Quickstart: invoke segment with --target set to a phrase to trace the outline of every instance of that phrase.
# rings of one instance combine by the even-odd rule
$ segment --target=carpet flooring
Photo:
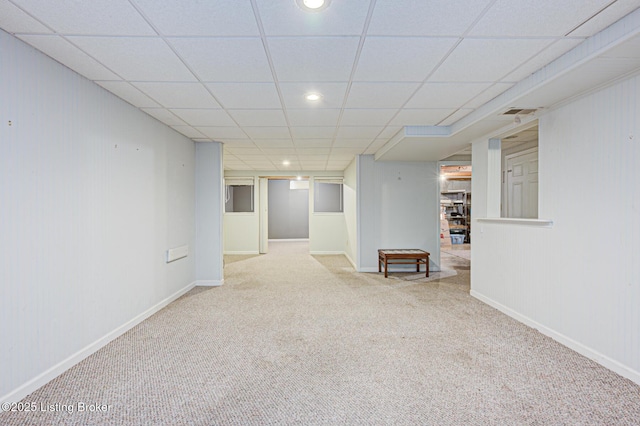
[[[225,257],[225,285],[217,288],[196,288],[23,400],[39,409],[32,412],[1,413],[1,425],[360,425],[640,425],[640,387],[469,296],[469,267],[467,259],[443,254],[455,273],[436,279],[419,278],[415,273],[391,274],[387,280],[379,273],[357,274],[343,256],[310,256],[299,243],[271,243],[269,255]]]

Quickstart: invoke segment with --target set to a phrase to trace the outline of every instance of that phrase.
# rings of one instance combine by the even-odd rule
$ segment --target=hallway
[[[377,273],[356,273],[344,256],[310,256],[304,243],[273,243],[267,255],[225,257],[225,285],[215,288],[198,287],[24,399],[38,406],[63,402],[94,401],[110,405],[108,412],[68,412],[0,413],[0,424],[9,425],[64,424],[68,425],[109,424],[256,424],[444,424],[637,424],[640,419],[640,387],[469,296],[469,268],[462,258],[454,259],[458,264],[449,277],[427,280],[422,273],[392,273],[388,279]]]

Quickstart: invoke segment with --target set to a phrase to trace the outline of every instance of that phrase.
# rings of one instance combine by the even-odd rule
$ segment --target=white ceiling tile
[[[327,162],[326,159],[323,161],[312,160],[308,160],[301,157],[300,161],[303,168],[307,170],[318,170],[322,169],[323,170]]]
[[[198,76],[201,81],[214,82],[242,82],[246,81],[261,82],[273,82],[273,77],[261,39],[257,37],[235,38],[209,38],[194,37],[190,38],[170,38],[169,41],[178,53]]]
[[[455,111],[454,109],[403,109],[391,122],[392,125],[408,126],[409,125],[435,125],[442,120]]]
[[[337,109],[307,108],[309,109],[288,109],[287,113],[291,126],[337,126],[340,110]]]
[[[163,108],[141,108],[141,110],[169,126],[178,125],[185,125],[187,124],[169,111]]]
[[[238,127],[207,126],[196,126],[197,131],[198,130],[206,136],[218,141],[226,142],[230,139],[239,139],[243,140],[247,138],[247,135]]]
[[[292,0],[257,0],[258,8],[266,35],[359,35],[363,30],[370,0],[333,1],[322,13],[311,13],[304,11]]]
[[[443,58],[448,51],[457,43],[458,38],[394,37],[368,37],[365,41],[353,81],[423,81]],[[401,66],[389,66],[389,64],[396,64]]]
[[[69,40],[126,80],[141,81],[194,81],[195,77],[162,39],[158,38],[136,37],[75,37],[68,37]]]
[[[461,36],[477,18],[492,0],[456,1],[426,0],[415,1],[405,5],[399,5],[397,0],[378,0],[368,30],[368,34],[373,35],[444,36]]]
[[[387,126],[378,138],[384,138],[389,139],[394,136],[400,131],[404,128],[401,126]]]
[[[239,154],[235,154],[237,157],[243,159],[241,160],[248,163],[251,162],[266,162],[270,161],[270,159],[260,151],[258,150],[254,153],[243,153],[241,158]]]
[[[97,81],[96,83],[129,103],[139,108],[159,108],[160,105],[144,94],[138,89],[127,82],[119,81]]]
[[[171,109],[172,112],[191,126],[234,126],[236,124],[223,109],[198,109],[186,108],[184,109]]]
[[[385,124],[399,111],[396,109],[345,109],[342,114],[341,125],[351,126],[350,125],[356,126],[359,125],[376,125]]]
[[[51,30],[7,0],[0,0],[0,28],[1,28],[10,33],[28,33],[28,32],[45,34],[46,33],[52,33]]]
[[[315,155],[329,155],[331,151],[329,147],[325,147],[327,148],[297,148],[297,151],[300,156]]]
[[[261,169],[266,170],[272,169],[272,168],[276,167],[273,162],[267,159],[263,159],[265,160],[250,160],[244,161],[246,164],[252,167],[257,170]]]
[[[359,41],[358,37],[308,37],[284,38],[276,37],[267,39],[269,48],[278,80],[282,82],[310,81],[323,82],[341,82],[348,81],[352,70]]]
[[[347,160],[354,155],[360,154],[362,152],[362,148],[354,147],[336,147],[338,146],[332,148],[330,157],[330,161],[343,161]]]
[[[277,169],[275,170],[283,171],[287,172],[283,174],[297,174],[300,169],[301,171],[302,167],[298,160],[294,158],[289,158],[291,159],[287,159],[291,162],[287,165],[281,163],[283,161],[275,162]],[[264,166],[262,169],[266,169]]]
[[[468,108],[464,109],[460,109],[456,111],[448,117],[438,124],[438,125],[445,126],[451,125],[453,124],[473,111],[474,111],[474,109]]]
[[[334,161],[329,161],[325,170],[330,171],[341,171],[345,169],[350,165],[352,160],[350,161],[340,161],[332,162]]]
[[[294,148],[270,148],[262,147],[261,152],[269,156],[293,156],[297,154],[296,149]]]
[[[128,0],[96,0],[88,1],[66,0],[13,0],[13,2],[40,20],[45,22],[59,34],[123,35],[157,35]]]
[[[497,0],[469,33],[470,36],[486,36],[531,37],[552,36],[559,37],[563,36],[607,5],[611,0],[540,0],[536,1],[524,0]]]
[[[133,84],[135,86],[160,104],[167,108],[200,108],[219,109],[220,106],[202,84],[198,83],[180,83],[158,82],[142,82]]]
[[[456,108],[460,107],[479,94],[483,91],[491,87],[491,83],[425,83],[416,93],[406,105],[407,108]]]
[[[569,35],[580,37],[589,37],[604,29],[621,18],[637,9],[640,5],[637,0],[618,0],[612,3],[606,2],[610,5],[600,13],[579,27]]]
[[[282,107],[280,99],[274,83],[253,83],[249,82],[239,83],[234,83],[228,82],[226,83],[206,83],[206,85],[218,100],[222,104],[224,108],[235,109],[252,109],[263,108],[268,109],[273,108],[277,109]]]
[[[160,33],[167,36],[187,36],[191,35],[206,36],[239,36],[260,35],[250,2],[233,0],[199,1],[169,0],[136,0],[136,4],[140,7]]]
[[[347,88],[347,83],[331,83],[302,82],[298,83],[280,83],[280,87],[284,102],[287,109],[303,109],[307,108],[311,109],[320,108],[341,108],[343,104]],[[311,92],[322,94],[322,97],[319,101],[311,102],[305,99],[304,95]]]
[[[582,42],[584,40],[578,39],[562,39],[554,43],[523,64],[508,75],[503,78],[502,81],[518,82],[532,74],[541,68],[564,54]]]
[[[477,108],[483,105],[510,88],[513,87],[514,83],[496,83],[479,94],[472,99],[468,102],[464,104],[464,108]]]
[[[248,146],[232,145],[234,144],[229,145],[225,144],[224,151],[234,155],[238,157],[238,158],[242,158],[242,156],[248,156],[245,158],[249,158],[249,156],[262,156],[263,154],[262,150],[254,146]]]
[[[326,138],[324,139],[294,139],[294,143],[297,148],[329,148],[332,146],[333,138]]]
[[[332,138],[336,130],[336,126],[308,126],[304,127],[292,127],[291,132],[295,140],[308,138],[310,139],[321,138]]]
[[[269,127],[283,126],[287,125],[284,114],[282,110],[252,110],[228,110],[229,114],[233,117],[240,126],[271,126]]]
[[[240,166],[232,164],[228,166],[225,163],[224,165],[224,169],[227,170],[233,171],[237,171],[256,170],[253,168],[248,166],[244,163]]]
[[[255,139],[255,143],[258,147],[265,148],[294,148],[293,140],[289,138],[284,139]]]
[[[419,87],[419,83],[376,83],[354,82],[351,87],[346,104],[346,108],[400,108],[409,98],[414,91]]]
[[[255,147],[255,145],[252,140],[248,139],[216,139],[223,142],[224,144],[224,148],[226,149],[230,147],[242,147],[246,148]]]
[[[54,59],[87,78],[91,80],[121,80],[119,77],[94,59],[61,37],[54,35],[22,35],[18,37]]]
[[[280,126],[282,127],[268,127],[262,126],[250,127],[246,126],[248,127],[244,127],[244,131],[253,139],[287,139],[291,137],[288,127]]]
[[[200,138],[204,137],[204,135],[192,127],[190,126],[171,126],[173,129],[190,138]]]
[[[511,72],[521,64],[540,52],[554,41],[550,39],[464,39],[428,80],[432,82],[491,82],[499,80]]]
[[[377,139],[373,141],[371,145],[367,148],[364,154],[374,154],[388,142],[388,138],[383,138],[385,139]]]
[[[355,139],[351,138],[347,139],[338,139],[338,138],[334,141],[333,148],[366,148],[373,140],[373,138],[369,138]]]
[[[336,139],[347,139],[351,138],[356,139],[361,139],[368,138],[372,139],[378,136],[380,132],[384,129],[384,126],[340,126],[336,135]]]

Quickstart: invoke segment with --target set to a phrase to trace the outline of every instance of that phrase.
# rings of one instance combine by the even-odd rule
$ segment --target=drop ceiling
[[[438,161],[467,148],[471,140],[513,125],[514,115],[502,115],[509,108],[533,108],[541,110],[618,77],[640,69],[640,0],[478,0],[456,1],[430,0],[335,0],[321,13],[304,12],[294,0],[91,0],[0,0],[0,27],[196,142],[217,141],[224,143],[224,167],[228,170],[343,170],[357,154],[374,154],[379,161]],[[321,93],[320,100],[312,103],[303,98],[309,92]]]

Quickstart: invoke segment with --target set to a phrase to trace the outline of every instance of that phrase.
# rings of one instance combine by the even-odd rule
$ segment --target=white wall
[[[439,270],[440,266],[439,208],[440,204],[439,189],[439,170],[436,162],[375,162],[373,156],[363,155],[359,157],[358,195],[359,247],[360,252],[359,271],[366,272],[377,272],[377,250],[384,248],[413,248],[426,250],[431,253],[430,260],[432,270]],[[398,270],[404,267],[395,265],[391,270]]]
[[[194,256],[166,264],[164,255],[168,248],[184,245],[194,248],[194,145],[191,141],[6,33],[0,31],[0,250],[0,401],[17,400],[39,387],[190,288],[194,280]]]
[[[474,242],[472,246],[472,294],[640,384],[640,251],[640,147],[638,141],[640,137],[640,77],[635,76],[549,112],[539,120],[539,218],[553,220],[553,227],[521,226],[503,223],[489,224],[476,223],[480,214],[478,197],[485,189],[476,187],[476,178],[488,173],[480,145],[474,144],[473,160],[474,184]]]
[[[343,212],[337,213],[332,213],[314,212],[315,176],[312,176],[310,180],[309,198],[310,202],[309,207],[309,249],[311,254],[343,254],[345,250],[346,238],[345,216]],[[342,175],[342,172],[332,174],[335,175]]]

